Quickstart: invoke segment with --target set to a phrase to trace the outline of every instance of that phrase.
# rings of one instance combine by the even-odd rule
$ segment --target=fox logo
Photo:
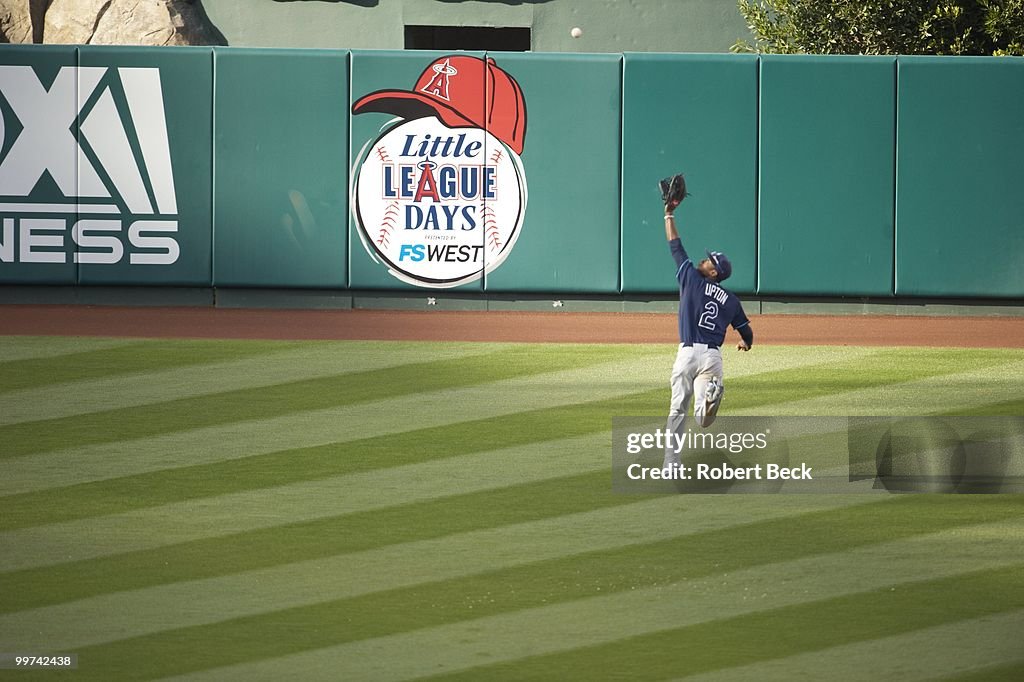
[[[38,247],[63,246],[63,234],[69,221],[51,216],[65,214],[75,222],[70,234],[75,244],[89,250],[73,254],[77,263],[118,263],[125,253],[120,217],[147,219],[129,221],[127,245],[148,251],[129,255],[131,264],[172,264],[179,256],[178,244],[171,234],[177,231],[178,210],[159,69],[146,68],[62,67],[47,88],[30,66],[0,65],[0,93],[22,128],[8,146],[9,123],[0,118],[0,148],[10,147],[0,163],[0,262],[64,262],[64,253]],[[56,200],[52,190],[45,202],[33,197],[47,175],[64,200]],[[14,234],[19,235],[20,248],[15,251]]]

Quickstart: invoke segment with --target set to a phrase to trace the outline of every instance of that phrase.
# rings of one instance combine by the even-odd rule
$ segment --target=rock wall
[[[124,45],[198,45],[225,44],[223,37],[209,21],[199,0],[0,0],[0,41],[14,43],[85,44]]]
[[[33,15],[37,13],[41,20],[47,0],[0,0],[0,41],[14,43],[28,43],[35,42],[33,34]]]

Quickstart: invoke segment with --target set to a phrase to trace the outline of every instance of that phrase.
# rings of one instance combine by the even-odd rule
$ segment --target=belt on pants
[[[714,344],[709,344],[686,342],[686,343],[679,344],[683,347],[705,346],[709,349],[719,349],[719,346]]]

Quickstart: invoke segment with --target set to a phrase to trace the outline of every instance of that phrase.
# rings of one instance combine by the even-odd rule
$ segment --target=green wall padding
[[[521,235],[504,264],[486,276],[486,291],[618,293],[619,285],[621,55],[584,55],[493,53],[488,55],[517,80],[525,97],[528,121],[522,158],[529,191],[528,207]]]
[[[896,290],[899,295],[919,296],[1024,297],[1024,78],[1024,60],[1017,58],[933,58],[916,57],[899,59],[899,95],[896,260]]]
[[[340,288],[347,287],[348,239],[348,152],[349,56],[347,51],[217,49],[215,53],[216,77],[215,204],[215,284],[221,286]]]
[[[730,56],[627,53],[624,62],[621,264],[623,293],[675,293],[674,264],[666,245],[658,179],[684,171],[692,195],[676,212],[682,242],[695,257],[710,249],[726,252],[734,264],[734,272],[725,286],[740,293],[752,293],[756,288],[757,56]]]
[[[839,57],[767,55],[760,58],[759,249],[758,293],[776,294],[841,295],[893,295],[895,112],[895,57]]]
[[[131,284],[209,286],[212,282],[212,106],[213,57],[211,48],[105,47],[82,46],[78,49],[81,67],[104,67],[108,71],[85,107],[97,115],[97,126],[116,138],[118,117],[133,153],[117,155],[118,143],[113,139],[92,146],[91,153],[98,156],[101,145],[112,156],[95,164],[106,175],[121,210],[122,228],[131,240],[131,225],[142,221],[160,223],[164,229],[147,228],[138,232],[151,246],[141,249],[126,246],[124,257],[116,264],[79,263],[79,284]],[[165,244],[173,239],[180,253],[172,264],[151,264],[143,261],[170,256],[170,249],[154,244],[153,239]],[[104,116],[106,103],[112,102],[118,115]],[[169,173],[166,165],[167,152],[171,160]]]

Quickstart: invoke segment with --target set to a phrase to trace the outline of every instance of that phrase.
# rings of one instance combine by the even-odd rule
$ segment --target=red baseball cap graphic
[[[522,154],[526,129],[526,113],[525,100],[517,82],[491,59],[465,55],[452,55],[438,58],[424,70],[412,90],[382,90],[363,96],[351,107],[354,114],[369,112],[390,113],[411,119],[435,115],[450,128],[473,127],[485,129],[518,154]]]

